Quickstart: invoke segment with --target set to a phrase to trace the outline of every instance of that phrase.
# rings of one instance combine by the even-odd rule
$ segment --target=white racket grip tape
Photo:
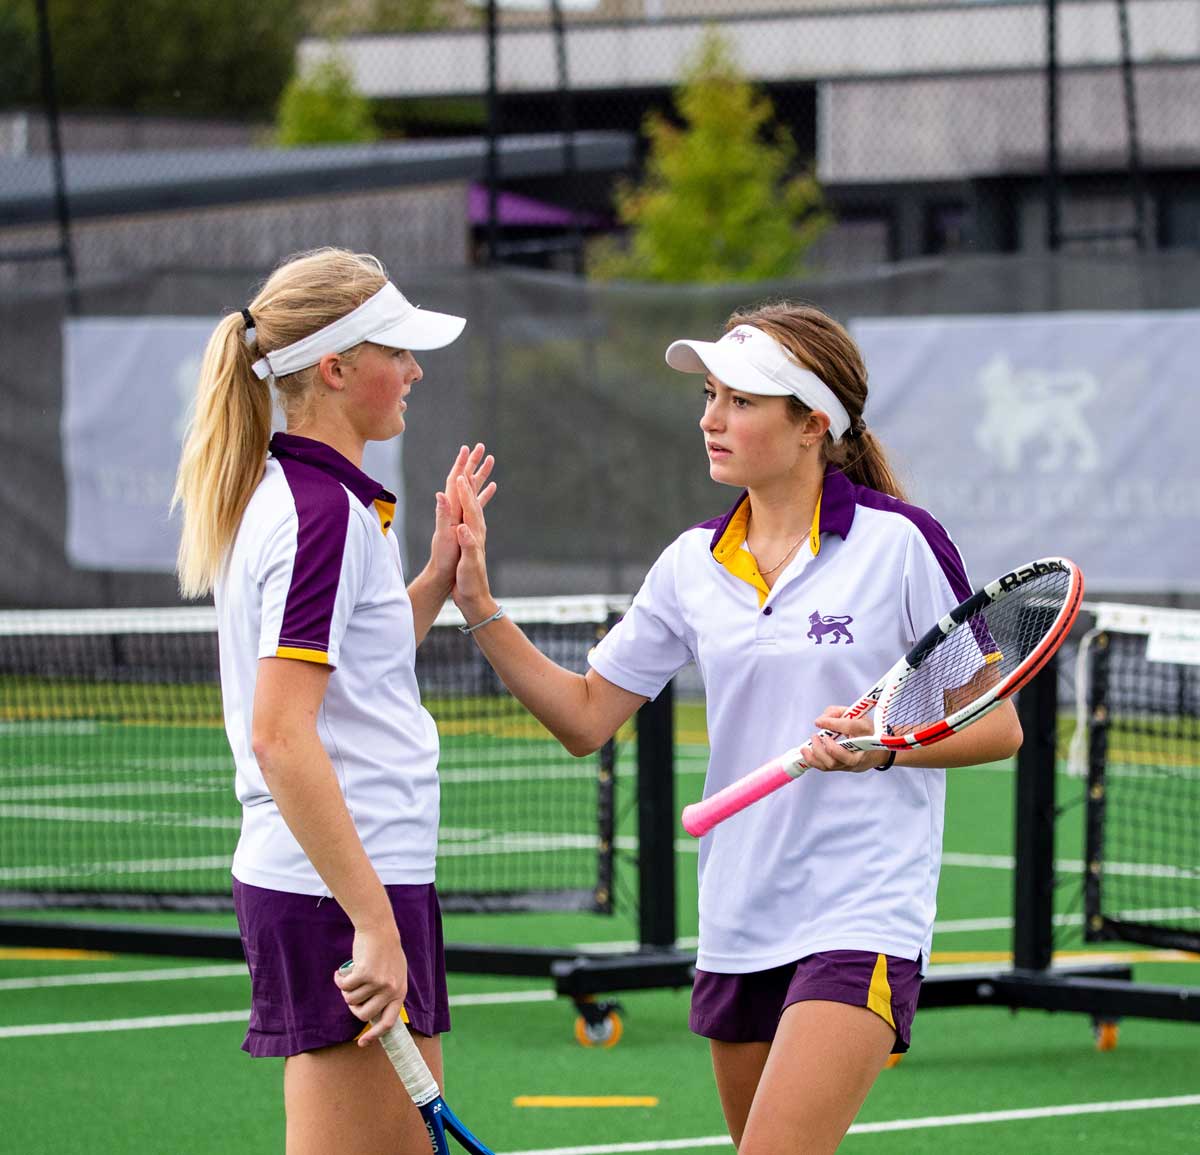
[[[421,1108],[440,1096],[440,1090],[403,1021],[399,1021],[379,1038],[393,1067],[416,1105]],[[348,960],[339,967],[340,972],[348,972],[353,969],[353,960]]]
[[[696,837],[701,837],[722,821],[799,777],[808,767],[802,756],[801,747],[795,747],[702,801],[685,807],[682,816],[682,824],[687,832]]]
[[[380,1040],[393,1066],[417,1107],[425,1106],[441,1095],[439,1087],[405,1025],[399,1022],[381,1036]]]

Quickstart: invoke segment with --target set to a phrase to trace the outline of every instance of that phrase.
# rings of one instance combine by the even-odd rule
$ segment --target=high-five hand
[[[496,606],[491,594],[486,565],[486,523],[483,513],[484,502],[476,495],[466,477],[460,476],[457,480],[457,490],[462,511],[462,521],[456,528],[460,556],[455,576],[454,601],[469,622],[477,621],[495,612]]]
[[[461,445],[447,477],[444,490],[436,494],[435,528],[431,545],[430,564],[440,581],[448,588],[453,584],[460,554],[457,530],[463,519],[463,502],[459,484],[460,480],[482,510],[496,493],[496,482],[487,482],[495,463],[493,455],[485,455],[485,446],[478,442],[473,449]]]

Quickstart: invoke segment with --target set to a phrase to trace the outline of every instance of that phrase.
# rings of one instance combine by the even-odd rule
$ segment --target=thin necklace
[[[807,533],[794,543],[776,565],[768,569],[759,569],[760,575],[764,577],[776,571],[782,566],[798,547],[809,535]]]

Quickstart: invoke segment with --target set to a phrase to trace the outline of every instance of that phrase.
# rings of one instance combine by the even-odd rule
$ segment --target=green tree
[[[277,119],[276,142],[284,146],[290,146],[340,142],[363,142],[377,140],[379,133],[373,119],[369,102],[355,90],[349,66],[338,54],[332,53],[307,73],[294,75],[285,88],[280,101]]]
[[[819,185],[811,173],[795,173],[796,147],[788,130],[774,122],[773,104],[744,79],[725,40],[710,27],[676,94],[675,102],[682,128],[656,112],[647,116],[643,129],[650,142],[646,173],[641,184],[622,183],[615,194],[618,217],[629,230],[625,245],[605,237],[589,253],[590,275],[599,279],[620,278],[671,283],[749,281],[786,277],[802,271],[805,252],[830,223]]]
[[[306,28],[307,4],[284,0],[152,0],[52,0],[48,12],[60,104],[63,108],[167,114],[269,117],[292,70],[296,43]],[[34,52],[32,0],[0,0],[0,43],[8,47],[7,36],[11,29],[27,56]],[[40,100],[40,84],[34,67],[26,79],[27,99]],[[13,84],[0,81],[0,89],[12,91]]]
[[[40,72],[33,20],[33,5],[28,3],[18,6],[11,0],[0,0],[0,45],[4,45],[0,57],[0,108],[33,103],[38,99],[40,91]]]
[[[442,0],[321,0],[313,10],[310,30],[313,35],[336,38],[363,33],[403,33],[433,30],[448,26],[450,21]]]

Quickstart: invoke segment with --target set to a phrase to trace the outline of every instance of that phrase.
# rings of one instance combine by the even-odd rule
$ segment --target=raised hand
[[[460,554],[454,581],[454,599],[457,606],[471,624],[495,612],[496,606],[491,594],[486,565],[486,523],[483,513],[483,502],[476,495],[465,477],[460,476],[456,481],[462,513],[462,520],[456,530]]]
[[[465,445],[461,446],[447,476],[444,490],[436,493],[435,526],[431,546],[430,565],[440,582],[447,588],[453,584],[460,554],[457,529],[463,520],[463,503],[459,483],[464,483],[467,490],[482,510],[496,493],[496,483],[488,481],[495,463],[493,455],[485,455],[485,446],[479,442],[471,450]]]

